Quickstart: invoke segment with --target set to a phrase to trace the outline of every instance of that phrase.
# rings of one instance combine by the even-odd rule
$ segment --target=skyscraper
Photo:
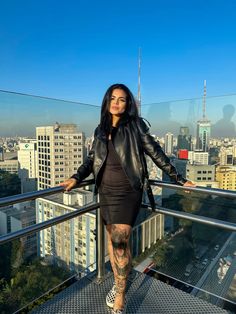
[[[210,138],[211,126],[210,120],[207,119],[206,114],[206,79],[204,82],[204,87],[203,106],[203,115],[201,120],[197,121],[197,139],[196,146],[197,150],[201,150],[202,151],[207,152],[209,148],[209,142]]]
[[[180,126],[180,131],[178,137],[178,141],[177,145],[178,149],[184,149],[191,150],[191,135],[189,135],[189,128],[187,127],[182,126],[181,128]]]
[[[166,132],[165,139],[165,152],[167,155],[171,155],[173,152],[173,134],[169,132],[167,134]]]
[[[43,189],[55,186],[56,185],[68,178],[76,171],[78,167],[83,161],[85,153],[85,136],[83,132],[79,132],[75,124],[59,124],[57,123],[53,126],[36,127],[36,131],[38,154],[38,189]]]
[[[3,161],[4,159],[4,151],[3,147],[0,146],[0,161]]]

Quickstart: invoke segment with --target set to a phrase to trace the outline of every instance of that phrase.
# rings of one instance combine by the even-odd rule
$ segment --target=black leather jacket
[[[172,181],[178,184],[183,185],[187,180],[177,173],[175,167],[171,164],[169,159],[165,154],[160,146],[149,133],[149,129],[141,117],[137,121],[130,119],[122,122],[119,126],[113,141],[114,147],[120,159],[121,165],[129,180],[134,190],[138,190],[143,188],[145,178],[148,178],[147,167],[145,158],[145,154],[147,154],[159,168],[169,175]],[[96,194],[99,183],[99,175],[107,156],[107,138],[98,125],[95,131],[92,147],[84,163],[78,168],[77,173],[72,176],[79,183],[93,172],[95,179],[95,192]]]

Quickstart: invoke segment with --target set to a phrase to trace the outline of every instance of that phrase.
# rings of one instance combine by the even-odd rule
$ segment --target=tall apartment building
[[[209,148],[210,135],[211,129],[211,125],[210,121],[206,119],[207,120],[199,120],[197,123],[197,139],[196,148],[204,152],[207,152]]]
[[[218,188],[219,186],[218,182],[216,182],[215,177],[215,166],[213,165],[203,165],[195,164],[193,165],[189,164],[188,163],[187,168],[186,178],[191,181],[195,182],[197,186],[201,186],[213,188]]]
[[[197,126],[196,145],[196,149],[204,152],[208,152],[209,148],[210,137],[211,131],[211,124],[210,120],[207,119],[206,114],[206,79],[204,82],[204,94],[203,98],[202,117],[198,122],[197,120]]]
[[[36,140],[29,140],[29,141],[22,143],[19,144],[19,149],[17,153],[18,155],[18,160],[19,166],[18,175],[21,180],[21,193],[24,193],[32,191],[37,190],[37,145]]]
[[[79,271],[89,268],[89,270],[94,270],[96,259],[96,244],[95,237],[93,232],[96,228],[96,212],[94,211],[85,214],[74,219],[56,225],[40,232],[38,247],[38,254],[42,257],[47,258],[49,262],[55,262],[72,270]],[[36,219],[37,223],[71,212],[93,201],[93,192],[76,189],[68,193],[61,193],[43,198],[38,198],[36,201]]]
[[[227,190],[236,190],[236,166],[222,166],[220,165],[216,167],[216,179],[219,183],[219,188]]]
[[[171,155],[173,152],[173,134],[169,132],[167,134],[166,132],[165,139],[165,152],[167,155]]]
[[[44,189],[52,187],[58,184],[71,176],[77,169],[79,165],[83,163],[85,152],[85,137],[83,132],[78,132],[77,126],[74,124],[59,124],[57,123],[53,126],[36,127],[36,132],[38,155],[38,189]]]
[[[209,161],[209,154],[208,152],[198,151],[189,151],[188,153],[188,157],[190,164],[197,164],[204,165],[208,165]]]
[[[4,159],[4,148],[0,146],[0,161],[3,161]]]
[[[178,150],[183,149],[191,150],[191,135],[189,135],[189,128],[187,127],[180,127],[180,131],[179,132],[177,146]]]

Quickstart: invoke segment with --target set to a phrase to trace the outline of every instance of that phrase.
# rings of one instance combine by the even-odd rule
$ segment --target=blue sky
[[[137,93],[137,63],[138,47],[142,48],[142,99],[144,103],[187,98],[200,97],[203,92],[203,79],[207,80],[207,95],[222,95],[236,92],[235,76],[236,70],[236,1],[199,0],[185,1],[148,1],[122,1],[28,1],[11,0],[0,2],[0,89],[71,100],[99,105],[106,89],[111,83],[122,82],[128,85],[135,94]]]

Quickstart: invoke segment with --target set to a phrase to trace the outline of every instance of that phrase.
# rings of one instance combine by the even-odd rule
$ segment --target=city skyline
[[[140,211],[140,218],[132,231],[132,253],[139,258],[141,253],[145,253],[147,249],[152,249],[152,260],[156,270],[168,277],[178,280],[188,288],[188,284],[199,288],[203,287],[218,296],[228,299],[226,292],[235,286],[233,279],[235,272],[235,241],[232,240],[234,236],[216,229],[212,231],[209,226],[203,225],[196,227],[197,224],[166,217],[160,214],[154,215],[149,212],[148,216]],[[74,124],[70,125],[57,123],[51,126],[36,127],[37,141],[33,140],[30,148],[30,140],[20,145],[15,162],[19,163],[12,174],[6,160],[0,161],[1,174],[2,178],[20,176],[20,170],[23,175],[17,185],[23,185],[30,190],[35,190],[35,184],[30,185],[30,179],[38,179],[38,188],[44,189],[56,185],[76,170],[80,163],[83,163],[82,156],[85,151],[89,142],[83,138],[82,130],[78,130]],[[61,270],[82,271],[87,268],[91,271],[95,268],[93,264],[96,257],[95,242],[97,238],[95,232],[95,213],[87,213],[78,219],[69,220],[41,231],[37,236],[31,236],[29,241],[22,243],[19,249],[26,253],[21,257],[29,259],[30,264],[36,257],[40,259],[42,264],[53,267],[60,266]],[[170,159],[181,174],[201,187],[213,188],[236,191],[236,138],[231,141],[229,147],[225,147],[226,140],[212,141],[211,147],[216,148],[220,146],[217,157],[221,161],[213,164],[209,157],[216,157],[214,151],[205,152],[193,151],[188,162],[185,157],[179,159],[173,156],[173,136],[170,132],[166,141],[169,143],[166,153],[171,154]],[[36,203],[16,205],[0,210],[1,219],[0,230],[0,235],[20,229],[32,224],[44,222],[70,212],[91,203],[94,198],[92,191],[73,190],[68,193],[53,195],[37,199]],[[190,213],[196,215],[205,215],[213,218],[231,222],[235,218],[233,205],[231,200],[223,202],[218,196],[201,196],[197,193],[191,193],[191,206],[188,199],[190,194],[182,195],[173,191],[169,194],[168,189],[161,189],[156,187],[153,191],[158,204],[166,208]],[[166,175],[157,169],[156,165],[148,158],[147,165],[150,179],[167,181]],[[189,127],[182,127],[178,132],[183,136],[189,136]],[[29,270],[30,265],[20,265],[19,273],[23,268]],[[175,141],[175,147],[182,143]],[[12,184],[4,184],[9,188]],[[191,137],[184,139],[191,141]],[[223,266],[227,266],[222,273]],[[212,282],[216,283],[208,287]],[[8,307],[8,299],[5,297]],[[165,247],[163,252],[163,243]],[[191,293],[192,289],[187,291]]]
[[[13,136],[17,135],[22,136],[33,136],[35,126],[50,125],[56,122],[74,123],[84,130],[87,136],[91,135],[98,124],[100,119],[100,106],[89,104],[72,102],[64,100],[41,97],[4,92],[0,92],[0,106],[1,110],[0,121],[0,136]],[[151,132],[161,136],[168,131],[178,134],[180,126],[188,126],[192,135],[196,135],[196,124],[198,120],[202,118],[202,107],[203,97],[193,99],[159,103],[143,104],[141,108],[141,116],[148,120],[151,124]],[[206,113],[211,121],[213,128],[213,133],[216,137],[224,134],[225,137],[230,136],[235,136],[236,115],[235,114],[236,95],[232,95],[213,97],[206,97]]]

